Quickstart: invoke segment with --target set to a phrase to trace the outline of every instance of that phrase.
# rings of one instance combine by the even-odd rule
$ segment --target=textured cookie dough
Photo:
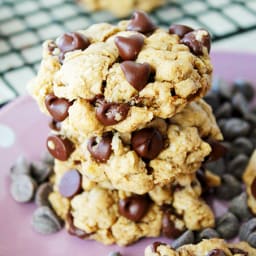
[[[246,186],[246,190],[248,197],[248,205],[251,210],[255,215],[256,213],[256,151],[254,151],[247,166],[243,175],[243,180]]]
[[[76,166],[67,166],[67,164],[59,161],[55,166],[55,173],[54,192],[50,195],[49,199],[52,206],[56,212],[66,223],[66,227],[69,231],[71,225],[86,234],[83,238],[96,240],[106,244],[116,243],[122,245],[127,245],[143,237],[157,237],[162,233],[166,235],[172,236],[173,232],[179,233],[187,228],[194,230],[199,230],[208,227],[214,227],[214,216],[210,208],[200,197],[202,191],[201,186],[195,176],[187,177],[181,177],[173,183],[163,187],[159,187],[147,194],[140,196],[120,190],[111,190],[100,187],[89,181],[86,176],[82,175],[81,187],[75,195],[70,198],[66,198],[61,195],[63,187],[60,186],[62,178],[65,174],[76,168]],[[120,211],[120,200],[128,200],[128,203]],[[186,208],[177,202],[178,197],[181,202],[186,202]],[[136,198],[141,198],[147,202],[143,204]],[[70,188],[72,180],[70,184],[66,183],[66,190]],[[139,218],[140,212],[144,212]],[[70,214],[71,214],[72,224],[70,221]],[[135,198],[133,201],[129,198]],[[131,212],[128,211],[131,206]]]
[[[72,139],[75,149],[67,161],[69,165],[77,161],[77,169],[90,180],[97,183],[102,187],[120,189],[139,194],[143,194],[148,192],[156,187],[171,183],[178,176],[192,174],[199,169],[206,156],[210,155],[211,149],[207,139],[221,140],[222,136],[213,116],[210,107],[202,100],[188,104],[183,110],[172,118],[167,120],[157,118],[143,126],[142,129],[147,128],[157,129],[162,134],[163,140],[163,146],[158,155],[151,159],[144,161],[134,147],[131,139],[133,135],[130,133],[112,132],[109,144],[110,153],[106,161],[102,162],[93,155],[88,148],[91,137],[86,137],[80,132],[75,133],[75,127],[68,129],[62,127],[61,134]],[[102,141],[104,137],[98,135],[98,141]],[[155,147],[159,142],[152,142]],[[82,126],[83,120],[78,125]]]
[[[99,132],[107,125],[94,115],[101,104],[97,97],[101,96],[105,108],[107,103],[115,105],[108,115],[116,111],[115,116],[115,123],[112,128],[125,132],[137,129],[155,117],[164,118],[170,118],[180,111],[190,102],[204,96],[210,87],[212,72],[212,67],[207,48],[203,43],[204,36],[209,39],[209,35],[206,31],[198,30],[193,31],[191,42],[201,49],[200,53],[195,54],[193,48],[186,42],[182,43],[182,37],[178,35],[156,27],[145,13],[137,12],[132,20],[122,21],[116,25],[104,23],[93,25],[87,29],[72,33],[67,33],[61,36],[55,41],[45,41],[43,49],[43,57],[38,75],[29,85],[29,90],[38,103],[42,111],[53,116],[46,106],[46,99],[49,94],[53,94],[57,97],[70,103],[70,109],[67,108],[67,114],[63,120],[71,125],[79,118],[85,131],[93,129]],[[128,104],[128,113],[118,113],[117,104]]]
[[[142,0],[124,0],[120,1],[112,0],[79,0],[79,3],[84,6],[87,10],[93,11],[102,10],[107,10],[111,12],[116,16],[119,17],[124,17],[130,14],[134,9],[139,10],[143,10],[148,12],[163,4],[166,1],[162,0],[146,0],[148,1]]]
[[[197,244],[191,244],[182,246],[177,249],[176,250],[165,244],[161,243],[156,243],[150,246],[145,249],[145,256],[246,256],[252,256],[256,255],[256,249],[252,248],[246,242],[234,243],[235,244],[228,243],[221,239],[210,239],[208,240],[204,240]]]

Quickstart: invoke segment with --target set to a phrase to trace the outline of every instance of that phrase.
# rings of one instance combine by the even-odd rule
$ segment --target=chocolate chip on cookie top
[[[115,39],[115,43],[118,49],[119,53],[119,54],[123,60],[135,60],[137,56],[142,48],[144,43],[144,38],[143,36],[139,34],[136,34],[129,37],[127,37],[117,36]]]
[[[80,192],[81,188],[82,178],[80,174],[77,170],[73,169],[74,170],[70,170],[65,173],[64,174],[61,179],[58,186],[58,189],[61,195],[65,197],[70,198],[74,196]]]
[[[153,159],[160,153],[164,146],[164,141],[163,136],[159,131],[158,129],[154,128],[145,128],[140,130],[133,133],[131,141],[132,147],[137,154],[142,157],[148,160],[152,160]]]
[[[164,244],[166,243],[155,241],[157,242],[154,242],[151,246],[152,253],[153,252],[157,252],[157,250],[158,246],[162,245],[166,246],[168,244]]]
[[[142,196],[135,195],[128,197],[119,201],[118,208],[120,214],[128,219],[132,220],[133,221],[139,221],[144,217],[148,210],[150,205],[150,201],[148,197],[146,196]]]
[[[67,138],[65,138],[59,135],[52,135],[47,138],[47,148],[51,155],[55,158],[61,161],[65,161],[69,158],[70,154],[74,151],[74,146],[72,142]]]
[[[127,81],[137,90],[140,91],[145,87],[148,82],[150,76],[151,70],[150,64],[146,63],[144,63],[142,64],[131,61],[125,61],[120,64],[120,65],[123,72],[125,76]]]
[[[180,236],[182,232],[182,231],[178,229],[175,227],[175,223],[171,220],[170,215],[170,211],[166,210],[163,215],[162,222],[162,232],[164,236],[171,238],[176,238]]]
[[[112,140],[112,134],[110,133],[106,133],[100,138],[99,138],[95,136],[89,139],[87,146],[87,148],[93,158],[98,162],[102,162],[102,163],[106,162],[109,158],[111,154],[112,150],[111,144]]]
[[[68,115],[68,110],[72,103],[67,100],[68,99],[60,98],[57,97],[53,94],[47,94],[45,98],[45,104],[48,111],[51,115],[55,121],[60,121],[58,122],[65,120]]]
[[[143,11],[135,11],[129,24],[128,25],[127,30],[135,31],[140,32],[145,34],[148,33],[153,32],[157,27],[147,14]]]
[[[219,249],[214,249],[210,251],[207,255],[208,256],[227,256],[225,252],[223,250]]]
[[[193,29],[191,27],[183,25],[177,24],[172,24],[169,28],[169,32],[170,34],[174,34],[178,35],[181,38],[183,38],[185,34],[186,34],[193,31]]]

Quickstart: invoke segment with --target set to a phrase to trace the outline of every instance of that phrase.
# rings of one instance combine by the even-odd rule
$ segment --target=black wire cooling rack
[[[16,97],[25,93],[27,81],[34,76],[39,64],[41,56],[41,44],[46,39],[54,38],[66,31],[73,31],[87,27],[91,24],[104,21],[114,23],[118,20],[109,13],[104,11],[93,13],[84,10],[76,4],[75,0],[0,0],[0,106]],[[167,27],[172,23],[179,23],[188,25],[195,28],[204,27],[210,31],[214,41],[216,41],[252,30],[256,29],[256,0],[181,0],[171,1],[169,0],[166,5],[152,12],[151,16],[159,26]]]

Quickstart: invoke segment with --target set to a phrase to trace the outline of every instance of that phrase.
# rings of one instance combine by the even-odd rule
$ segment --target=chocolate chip
[[[235,158],[228,162],[227,167],[227,171],[231,174],[235,176],[236,178],[241,179],[246,167],[248,163],[249,159],[246,155],[242,154],[240,154],[235,157]]]
[[[52,234],[57,232],[62,229],[63,224],[62,223],[61,221],[56,215],[49,207],[45,206],[41,206],[35,210],[34,215],[33,213],[32,225],[35,231],[42,234]]]
[[[150,201],[148,197],[144,196],[135,195],[128,197],[119,201],[118,208],[120,214],[126,218],[133,221],[139,221],[144,217],[148,210],[150,205]]]
[[[243,116],[246,115],[249,111],[249,107],[248,103],[246,99],[243,95],[242,93],[238,92],[234,94],[232,98],[232,104],[234,112],[237,112],[236,116],[243,115]]]
[[[17,175],[13,181],[12,181],[10,190],[12,198],[17,202],[22,203],[28,202],[32,200],[34,196],[35,191],[37,186],[36,182],[29,176],[25,174],[21,174]]]
[[[107,126],[116,124],[122,121],[126,118],[130,108],[128,104],[124,103],[114,103],[104,102],[100,102],[96,108],[96,116],[99,121],[104,125]]]
[[[61,129],[61,122],[55,121],[57,120],[52,119],[49,123],[49,128],[55,131],[60,131]]]
[[[31,176],[39,183],[41,183],[48,179],[49,177],[53,172],[53,166],[51,166],[47,164],[40,162],[36,163],[33,163],[32,165],[31,172]]]
[[[145,128],[140,130],[133,133],[132,136],[131,142],[133,150],[140,156],[146,159],[151,160],[153,159],[160,153],[164,146],[164,140],[162,134],[157,130],[159,129],[154,128],[150,127],[152,128]]]
[[[68,115],[68,110],[71,104],[68,100],[63,98],[59,98],[52,94],[48,94],[45,98],[45,105],[48,111],[51,115],[55,121],[59,121],[60,122],[64,120],[65,120]]]
[[[65,161],[69,158],[70,154],[74,151],[74,146],[72,142],[67,138],[63,138],[62,136],[58,135],[52,135],[47,138],[47,148],[51,155],[55,158],[61,161]]]
[[[212,162],[207,162],[204,164],[205,168],[210,170],[212,172],[218,175],[218,176],[222,176],[226,172],[226,168],[225,164],[224,159],[221,158],[216,161]]]
[[[239,225],[239,221],[235,215],[230,212],[228,212],[226,213],[220,217],[217,218],[216,223],[216,231],[220,234],[222,238],[226,239],[230,239],[235,237],[238,233],[240,224]]]
[[[255,94],[254,87],[250,82],[240,79],[236,80],[235,80],[233,84],[234,90],[235,92],[239,92],[242,93],[247,100],[250,101],[253,99]]]
[[[165,211],[163,215],[162,222],[162,231],[163,235],[169,238],[176,238],[181,235],[182,231],[176,228],[174,223],[170,218],[170,213],[169,211]]]
[[[58,39],[57,37],[56,43],[58,47],[64,55],[67,51],[68,52],[76,50],[83,50],[87,48],[90,44],[90,43],[89,39],[84,36],[83,35],[76,32],[72,33],[66,33],[61,36]]]
[[[135,31],[143,33],[148,33],[153,32],[156,28],[156,26],[150,18],[145,12],[141,11],[135,11],[133,15],[131,20],[128,25],[127,30]]]
[[[49,194],[53,191],[52,184],[48,182],[44,183],[42,183],[38,188],[35,195],[35,202],[37,206],[50,206],[48,199]]]
[[[244,221],[249,220],[252,216],[252,215],[248,207],[247,200],[247,196],[246,192],[244,192],[237,196],[238,197],[233,198],[229,205],[229,211],[233,213],[239,220]]]
[[[220,237],[219,233],[215,230],[211,228],[207,228],[203,230],[198,234],[198,241],[200,241],[204,239],[218,238]]]
[[[252,153],[254,149],[253,143],[251,142],[249,138],[243,137],[238,137],[238,138],[234,140],[235,141],[231,144],[233,144],[233,148],[235,148],[238,150],[235,152],[240,153],[242,153],[248,156],[250,156]]]
[[[217,110],[220,104],[220,99],[218,93],[212,90],[208,92],[204,98],[205,101],[212,107],[215,112],[216,108]]]
[[[104,134],[103,134],[102,138],[93,137],[89,139],[87,146],[87,148],[90,153],[95,160],[99,162],[106,162],[109,158],[111,154],[112,150],[111,144],[112,142],[112,134],[108,133]]]
[[[115,39],[115,43],[118,49],[119,53],[119,54],[123,60],[135,60],[140,51],[141,50],[144,43],[144,38],[142,35],[138,34],[127,37],[117,36]]]
[[[215,161],[219,159],[220,158],[221,158],[226,154],[227,150],[225,146],[220,142],[216,140],[210,139],[209,139],[206,141],[210,144],[211,148],[211,152],[207,159],[208,162],[213,161]]]
[[[237,255],[241,255],[239,256],[245,255],[243,256],[248,256],[248,252],[245,251],[239,248],[229,248],[229,250],[230,250],[232,254]]]
[[[199,30],[195,30],[184,35],[185,36],[181,39],[181,43],[182,43],[188,46],[193,53],[197,55],[202,55],[204,47],[206,47],[208,51],[208,53],[210,52],[211,44],[211,39],[210,35],[207,31],[202,29],[197,29]]]
[[[21,174],[30,175],[31,171],[31,165],[23,155],[20,155],[16,160],[14,164],[10,169],[10,175],[12,179],[14,179],[19,175]]]
[[[142,64],[131,61],[125,61],[121,63],[120,66],[125,76],[127,81],[137,90],[140,91],[145,87],[148,82],[150,76],[151,70],[151,68],[149,64],[148,63],[144,63]]]
[[[215,116],[217,119],[222,118],[227,118],[232,116],[232,112],[233,110],[232,105],[228,102],[224,102],[222,105],[217,108],[215,112]]]
[[[247,241],[248,238],[250,234],[256,232],[256,218],[253,218],[249,220],[248,221],[243,223],[240,228],[239,233],[239,237],[241,241]]]
[[[157,241],[155,242],[151,245],[151,251],[153,252],[157,252],[157,250],[158,246],[163,245],[165,246],[167,244],[160,242]]]
[[[251,192],[254,198],[256,199],[256,176],[253,180],[253,181],[250,187],[251,188]]]
[[[170,34],[174,34],[178,35],[181,38],[183,38],[185,34],[186,34],[193,31],[193,29],[191,27],[183,25],[177,24],[172,24],[169,28],[169,32]]]
[[[119,252],[111,252],[107,255],[110,256],[121,256],[123,255]]]
[[[253,247],[255,248],[256,246],[256,232],[254,232],[250,234],[249,235],[247,239],[247,242]]]
[[[172,244],[171,245],[172,247],[176,249],[182,246],[182,245],[191,244],[195,242],[195,236],[193,232],[194,231],[188,230],[184,232],[178,239],[174,240]]]
[[[214,249],[210,251],[207,255],[208,256],[227,256],[225,252],[223,250],[219,249]]]
[[[226,175],[223,175],[221,180],[221,184],[220,186],[216,188],[216,194],[215,192],[216,197],[220,199],[227,200],[231,199],[238,195],[242,192],[242,187],[240,182],[233,176],[229,174],[224,174]]]
[[[64,175],[62,176],[58,186],[58,189],[61,195],[67,198],[70,198],[79,193],[81,189],[82,178],[80,174],[77,170],[73,169],[64,173]]]
[[[78,228],[74,226],[73,217],[70,212],[67,215],[66,221],[67,219],[68,226],[67,230],[70,235],[75,236],[79,238],[83,239],[87,238],[90,234],[85,232],[85,231]]]

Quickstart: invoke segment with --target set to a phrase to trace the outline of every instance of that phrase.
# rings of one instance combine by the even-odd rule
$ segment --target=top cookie
[[[172,25],[168,31],[158,28],[144,12],[136,11],[131,20],[121,21],[118,25],[102,24],[93,25],[87,29],[72,33],[67,33],[61,36],[55,41],[48,41],[44,43],[43,59],[37,76],[29,85],[30,92],[35,97],[43,111],[49,114],[57,121],[63,121],[69,114],[69,107],[79,100],[85,100],[94,112],[97,119],[102,125],[107,126],[123,122],[131,114],[132,108],[140,109],[144,116],[151,117],[169,118],[181,110],[190,102],[205,95],[210,86],[212,69],[208,53],[210,48],[210,36],[206,30],[196,30],[180,25]]]

